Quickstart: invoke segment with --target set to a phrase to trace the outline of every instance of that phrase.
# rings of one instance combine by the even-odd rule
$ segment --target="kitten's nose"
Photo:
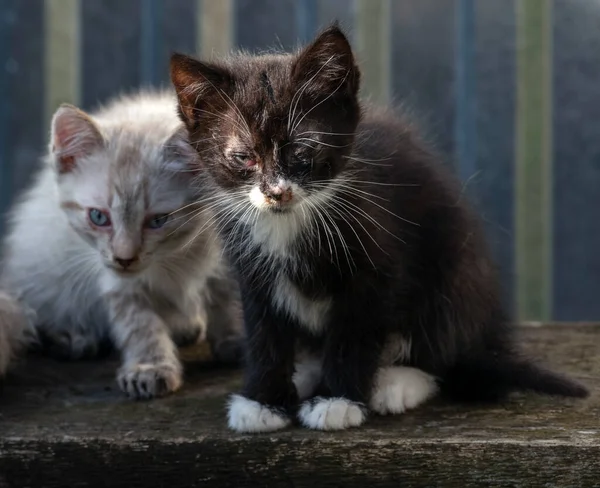
[[[138,258],[137,257],[129,258],[124,258],[114,257],[114,261],[118,264],[124,269],[126,269],[138,260]]]
[[[283,203],[287,203],[291,201],[293,196],[291,187],[289,185],[279,184],[273,185],[267,185],[266,189],[264,193],[266,197],[274,201]]]

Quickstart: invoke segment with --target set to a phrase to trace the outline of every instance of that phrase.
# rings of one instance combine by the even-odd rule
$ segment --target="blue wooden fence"
[[[310,39],[320,27],[337,18],[348,29],[366,72],[364,92],[384,103],[403,103],[465,183],[465,193],[474,201],[486,223],[489,239],[499,264],[507,298],[522,319],[600,320],[600,227],[595,213],[600,206],[600,103],[600,63],[596,63],[600,45],[600,7],[595,0],[347,0],[98,0],[0,0],[0,210],[5,211],[20,188],[27,183],[40,153],[45,149],[49,117],[59,100],[70,101],[89,109],[113,94],[145,85],[167,85],[168,54],[175,50],[207,56],[238,46],[256,51],[275,46],[290,49]],[[543,78],[547,81],[538,107],[550,102],[554,110],[535,119],[536,107],[519,100],[517,87],[527,86],[536,95],[536,82],[526,60],[550,53],[544,39],[553,38],[553,51]],[[549,155],[530,144],[524,153],[522,143],[540,124],[555,128]],[[545,179],[543,194],[532,208],[527,190],[537,191],[536,174]],[[540,245],[551,256],[552,260],[535,259]],[[553,18],[542,13],[554,10]]]

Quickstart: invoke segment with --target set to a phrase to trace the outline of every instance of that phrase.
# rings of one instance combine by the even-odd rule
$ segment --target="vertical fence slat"
[[[0,0],[0,237],[4,229],[4,214],[8,209],[12,195],[13,177],[12,161],[10,161],[10,152],[8,147],[10,139],[10,113],[11,101],[10,97],[11,89],[10,75],[11,53],[11,45],[12,27],[16,21],[16,9],[15,0]]]
[[[459,0],[456,7],[456,28],[455,67],[456,79],[455,83],[456,95],[456,109],[455,132],[456,156],[460,176],[465,182],[477,172],[477,119],[476,96],[476,44],[475,23],[476,19],[475,0]]]
[[[140,7],[141,20],[140,41],[140,58],[141,64],[140,68],[141,84],[147,86],[157,86],[163,78],[162,68],[163,64],[158,57],[162,55],[162,39],[163,35],[162,24],[162,19],[164,15],[164,4],[163,0],[142,0]]]
[[[551,316],[552,276],[552,0],[520,0],[517,5],[517,73],[516,168],[516,216],[517,311],[520,320],[549,320]]]
[[[61,103],[67,102],[79,105],[80,96],[80,0],[61,0],[59,1],[48,1],[44,2],[45,10],[45,72],[46,76],[45,97],[45,107],[46,121],[50,121],[52,114]]]
[[[318,13],[317,0],[296,0],[295,5],[295,13],[296,29],[298,40],[303,44],[309,42],[314,35],[317,27],[317,17]]]
[[[210,58],[215,54],[227,54],[231,49],[234,43],[235,15],[235,0],[197,0],[198,21],[197,24],[197,51],[201,58],[206,59]]]
[[[362,68],[363,87],[364,93],[370,96],[375,102],[386,103],[391,99],[391,0],[356,0],[356,40]]]

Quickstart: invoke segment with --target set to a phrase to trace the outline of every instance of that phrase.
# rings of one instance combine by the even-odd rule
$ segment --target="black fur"
[[[266,405],[294,410],[299,402],[292,380],[295,348],[299,342],[323,353],[325,391],[367,405],[380,355],[390,332],[397,332],[412,341],[410,357],[405,363],[439,377],[442,392],[456,400],[497,400],[516,389],[584,398],[588,390],[570,380],[533,365],[517,351],[512,328],[500,303],[496,274],[487,249],[480,224],[462,196],[460,184],[417,138],[410,125],[388,111],[362,106],[357,99],[360,75],[345,35],[334,25],[298,54],[277,56],[240,56],[210,65],[176,54],[171,61],[172,78],[179,95],[182,117],[200,157],[199,183],[209,193],[223,196],[219,221],[228,254],[236,266],[241,287],[248,340],[248,357],[243,395]],[[266,188],[281,177],[296,182],[308,195],[317,196],[324,186],[341,177],[354,179],[335,191],[340,201],[290,246],[285,256],[269,255],[251,239],[251,226],[243,217],[249,203],[235,210],[231,194],[253,185]],[[273,301],[273,287],[279,286],[278,273],[283,273],[308,299],[333,299],[327,323],[320,333],[311,333],[292,316],[278,310]],[[248,155],[241,161],[228,156],[224,146],[230,133],[239,138],[237,151]],[[294,131],[287,118],[297,102],[297,111],[306,115]],[[271,218],[285,218],[286,207],[274,206]],[[301,140],[304,132],[312,141]]]

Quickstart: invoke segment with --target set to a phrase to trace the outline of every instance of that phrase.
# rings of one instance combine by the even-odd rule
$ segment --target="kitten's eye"
[[[157,229],[163,227],[168,220],[170,215],[168,214],[159,214],[152,216],[147,222],[147,227],[148,227],[152,229]]]
[[[244,153],[233,153],[231,156],[234,161],[238,164],[248,168],[252,167],[256,165],[256,161],[249,155]]]
[[[98,209],[93,208],[88,210],[88,215],[89,219],[94,226],[103,227],[110,226],[111,224],[110,218],[109,214],[105,212]]]

